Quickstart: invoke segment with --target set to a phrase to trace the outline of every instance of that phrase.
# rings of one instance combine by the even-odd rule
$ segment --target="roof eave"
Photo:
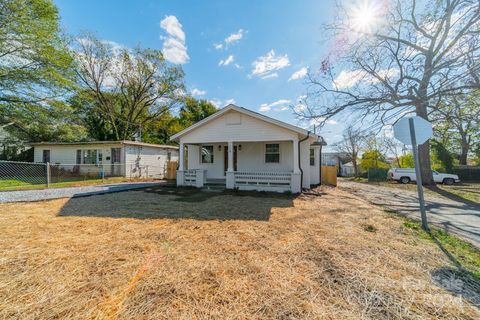
[[[173,135],[170,139],[172,141],[176,141],[182,136],[191,131],[216,118],[233,109],[241,113],[245,113],[253,117],[284,128],[303,135],[313,137],[318,139],[319,136],[309,131],[289,124],[260,114],[256,112],[243,108],[237,106],[233,104],[230,104],[208,117],[177,133]]]

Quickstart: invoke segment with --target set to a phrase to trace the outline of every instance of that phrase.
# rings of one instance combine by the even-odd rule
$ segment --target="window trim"
[[[281,152],[280,143],[265,143],[264,146],[264,152],[263,159],[265,164],[280,164],[281,162]],[[278,154],[278,162],[268,162],[267,159],[267,154]],[[271,153],[273,152],[267,153],[267,145],[278,145],[278,153]]]
[[[200,159],[200,163],[203,164],[213,164],[215,160],[214,153],[215,150],[214,145],[200,145],[200,155],[199,153]],[[205,162],[203,161],[204,159],[202,151],[204,147],[211,147],[211,162]]]

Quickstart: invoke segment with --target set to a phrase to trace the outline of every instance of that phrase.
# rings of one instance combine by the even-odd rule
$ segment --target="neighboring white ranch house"
[[[74,142],[70,143],[64,142],[48,142],[30,143],[34,148],[34,162],[48,162],[57,167],[66,171],[95,175],[100,174],[102,169],[106,176],[141,177],[164,178],[166,167],[168,161],[178,161],[178,147],[174,146],[166,145],[151,144],[133,141],[96,141],[94,142]]]
[[[205,183],[224,183],[227,189],[278,191],[290,191],[297,194],[304,188],[309,188],[320,183],[320,161],[321,145],[325,144],[322,138],[306,130],[231,104],[212,115],[174,135],[171,139],[179,142],[179,167],[177,173],[177,186],[190,185],[198,187],[203,187]]]

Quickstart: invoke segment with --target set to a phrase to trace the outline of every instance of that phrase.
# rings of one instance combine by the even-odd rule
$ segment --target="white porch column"
[[[293,145],[293,172],[291,178],[291,192],[294,193],[300,193],[302,189],[301,188],[301,174],[299,164],[299,155],[298,138],[294,138],[292,141]]]
[[[298,138],[294,138],[292,142],[293,142],[293,172],[296,173],[300,173],[299,164],[299,151],[298,142]]]
[[[184,144],[182,143],[180,143],[179,148],[179,171],[184,171]]]
[[[226,174],[226,188],[229,189],[234,189],[235,185],[234,161],[234,150],[233,141],[228,141],[228,168]]]
[[[234,150],[233,141],[229,141],[228,144],[228,170],[226,171],[234,171]]]
[[[177,177],[176,182],[177,180],[177,186],[182,186],[185,184],[184,177],[184,144],[182,143],[180,143],[179,148],[179,167],[177,171]]]

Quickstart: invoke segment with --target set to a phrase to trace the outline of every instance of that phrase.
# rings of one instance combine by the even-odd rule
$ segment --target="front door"
[[[224,149],[224,175],[228,168],[228,146],[225,146]],[[233,156],[234,166],[234,171],[237,171],[237,146],[234,146],[234,152]]]
[[[111,162],[112,168],[111,170],[112,176],[117,176],[121,175],[122,171],[121,160],[121,148],[111,148]]]

